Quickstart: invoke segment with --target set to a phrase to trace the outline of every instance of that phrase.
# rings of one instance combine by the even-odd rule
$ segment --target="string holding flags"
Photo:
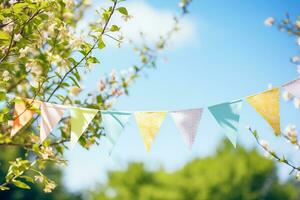
[[[126,112],[111,110],[101,110],[77,107],[66,105],[61,105],[45,102],[39,100],[16,97],[14,108],[14,119],[12,124],[11,135],[12,137],[27,125],[32,119],[39,109],[41,115],[40,128],[40,142],[42,142],[47,138],[57,125],[67,110],[70,110],[71,128],[70,146],[73,148],[99,111],[100,111],[102,123],[105,133],[105,137],[109,144],[109,152],[111,152],[121,134],[132,115],[133,114],[144,143],[146,150],[150,151],[153,142],[161,127],[168,113],[170,115],[188,147],[191,149],[195,140],[200,122],[205,108],[200,108],[171,111],[162,111],[150,112],[140,111]],[[235,101],[222,103],[210,106],[207,108],[220,127],[222,132],[226,135],[235,148],[237,143],[239,120],[244,99],[269,123],[276,135],[280,135],[281,131],[280,124],[280,88],[275,88]],[[282,86],[286,91],[300,99],[300,77]]]

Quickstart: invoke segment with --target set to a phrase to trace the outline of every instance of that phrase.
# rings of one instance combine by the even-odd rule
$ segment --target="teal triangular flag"
[[[238,125],[240,116],[240,112],[242,107],[242,100],[238,100],[238,101],[224,103],[208,107],[208,109],[214,117],[222,129],[222,130],[226,135],[229,139],[235,148],[236,148],[236,143],[238,131]]]
[[[106,138],[108,139],[109,143],[109,152],[110,154],[117,141],[121,133],[128,121],[130,116],[131,116],[131,113],[126,112],[110,111],[101,111],[101,115],[105,132],[106,134]]]

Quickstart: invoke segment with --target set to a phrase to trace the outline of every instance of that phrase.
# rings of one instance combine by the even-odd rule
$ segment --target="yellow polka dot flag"
[[[165,118],[167,113],[165,112],[135,112],[134,115],[141,135],[144,141],[145,147],[147,151],[150,151],[152,143],[162,124]]]
[[[274,88],[258,94],[256,95],[251,96],[246,99],[249,104],[253,107],[254,107],[257,112],[270,124],[274,131],[277,136],[281,134],[280,121],[280,92],[279,88]]]

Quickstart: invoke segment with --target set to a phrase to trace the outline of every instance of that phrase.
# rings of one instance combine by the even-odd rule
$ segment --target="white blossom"
[[[39,54],[37,53],[39,53],[37,49],[26,46],[27,47],[21,48],[19,51],[19,55],[20,53],[19,57],[26,57],[29,53],[35,56]]]
[[[52,191],[54,188],[55,190],[56,184],[54,182],[51,181],[46,184],[44,189],[42,190],[47,193],[53,192]]]
[[[250,125],[246,125],[245,127],[247,130],[251,130],[251,126]]]
[[[83,5],[89,6],[89,4],[90,6],[92,2],[90,1],[92,0],[83,0]]]
[[[285,135],[291,138],[293,138],[297,136],[296,126],[292,124],[290,124],[286,127],[285,131]]]
[[[295,25],[299,28],[300,28],[300,20],[297,20]]]
[[[66,5],[67,8],[72,8],[74,5],[74,1],[72,0],[63,0],[63,1]]]
[[[261,140],[260,143],[261,145],[264,149],[269,150],[269,143],[265,140]]]
[[[298,65],[297,67],[297,71],[300,75],[300,65]]]
[[[83,44],[84,40],[84,39],[83,35],[81,35],[78,37],[74,36],[70,41],[71,46],[76,49],[79,49],[82,44]]]
[[[294,104],[295,108],[298,108],[296,109],[300,108],[300,99],[298,98],[294,98]]]
[[[44,177],[39,175],[35,175],[37,176],[34,176],[35,181],[42,183],[44,181]]]
[[[293,56],[291,59],[293,63],[295,63],[299,61],[299,57],[297,56]]]
[[[296,175],[296,178],[299,182],[300,178],[300,171],[298,171]]]
[[[39,82],[37,78],[32,78],[29,82],[29,83],[32,87],[37,88],[39,87]]]
[[[10,33],[12,32],[14,25],[14,23],[12,19],[8,18],[4,18],[2,21],[3,25],[4,23],[5,25],[3,28],[4,31]]]
[[[38,62],[34,60],[31,61],[25,64],[26,69],[29,71],[29,70],[35,75],[41,75],[43,71],[42,72],[42,68]]]
[[[17,3],[17,0],[10,0],[9,3],[10,4],[12,5],[13,4]]]
[[[272,26],[274,24],[275,20],[273,17],[268,17],[264,22],[265,25],[268,26]]]
[[[270,82],[268,85],[268,88],[269,90],[273,88],[273,86]]]
[[[11,78],[10,73],[6,70],[5,70],[2,75],[3,81],[9,81]]]
[[[291,100],[293,97],[294,96],[290,93],[286,91],[284,91],[283,96],[284,100],[287,101]]]
[[[22,35],[20,34],[15,34],[14,37],[14,41],[18,42],[22,37]]]
[[[298,37],[297,39],[297,43],[300,47],[300,37]]]
[[[181,2],[179,2],[178,5],[179,8],[183,8],[185,5],[185,3]]]
[[[20,53],[19,57],[24,57],[29,53],[30,49],[27,45],[26,47],[22,48],[19,50],[19,55]]]
[[[42,146],[41,149],[41,154],[42,158],[46,160],[46,159],[50,159],[49,158],[54,156],[54,153],[52,147],[48,147],[50,146],[46,147]]]

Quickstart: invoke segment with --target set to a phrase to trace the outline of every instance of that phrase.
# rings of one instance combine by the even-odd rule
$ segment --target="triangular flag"
[[[166,116],[167,113],[165,112],[135,112],[134,115],[142,137],[143,137],[144,142],[146,150],[149,151],[150,151],[151,147],[151,145],[164,120]]]
[[[110,144],[109,148],[109,152],[110,154],[117,141],[121,133],[128,121],[131,115],[132,114],[127,112],[109,111],[101,111],[101,115],[103,123],[104,129],[105,129],[106,137],[108,140]]]
[[[90,123],[98,112],[98,110],[93,109],[81,108],[73,107],[70,109],[71,121],[71,139],[70,144],[71,142],[71,148],[73,148],[79,139]]]
[[[12,127],[11,132],[11,137],[13,136],[25,126],[32,118],[34,114],[34,112],[33,108],[38,108],[39,106],[39,102],[31,100],[23,100],[19,98],[18,97],[15,101],[14,108],[14,118]]]
[[[191,149],[194,142],[197,131],[199,124],[203,111],[203,109],[191,109],[187,110],[175,111],[170,112],[172,118],[183,137],[189,148]]]
[[[208,108],[209,110],[220,126],[235,148],[236,148],[236,143],[238,131],[238,127],[242,105],[242,100],[238,100],[238,101],[224,103],[212,106]]]
[[[298,98],[300,98],[300,78],[297,79],[292,81],[282,86],[286,91],[290,93],[294,96]]]
[[[273,129],[275,133],[275,135],[279,135],[281,134],[280,123],[280,93],[279,88],[276,88],[269,90],[259,94],[253,96],[247,97],[247,100],[250,105],[255,108],[256,111],[270,124]]]
[[[40,142],[42,143],[49,135],[53,130],[54,128],[61,119],[66,109],[66,107],[59,105],[43,102],[41,102],[41,112],[40,131]]]

